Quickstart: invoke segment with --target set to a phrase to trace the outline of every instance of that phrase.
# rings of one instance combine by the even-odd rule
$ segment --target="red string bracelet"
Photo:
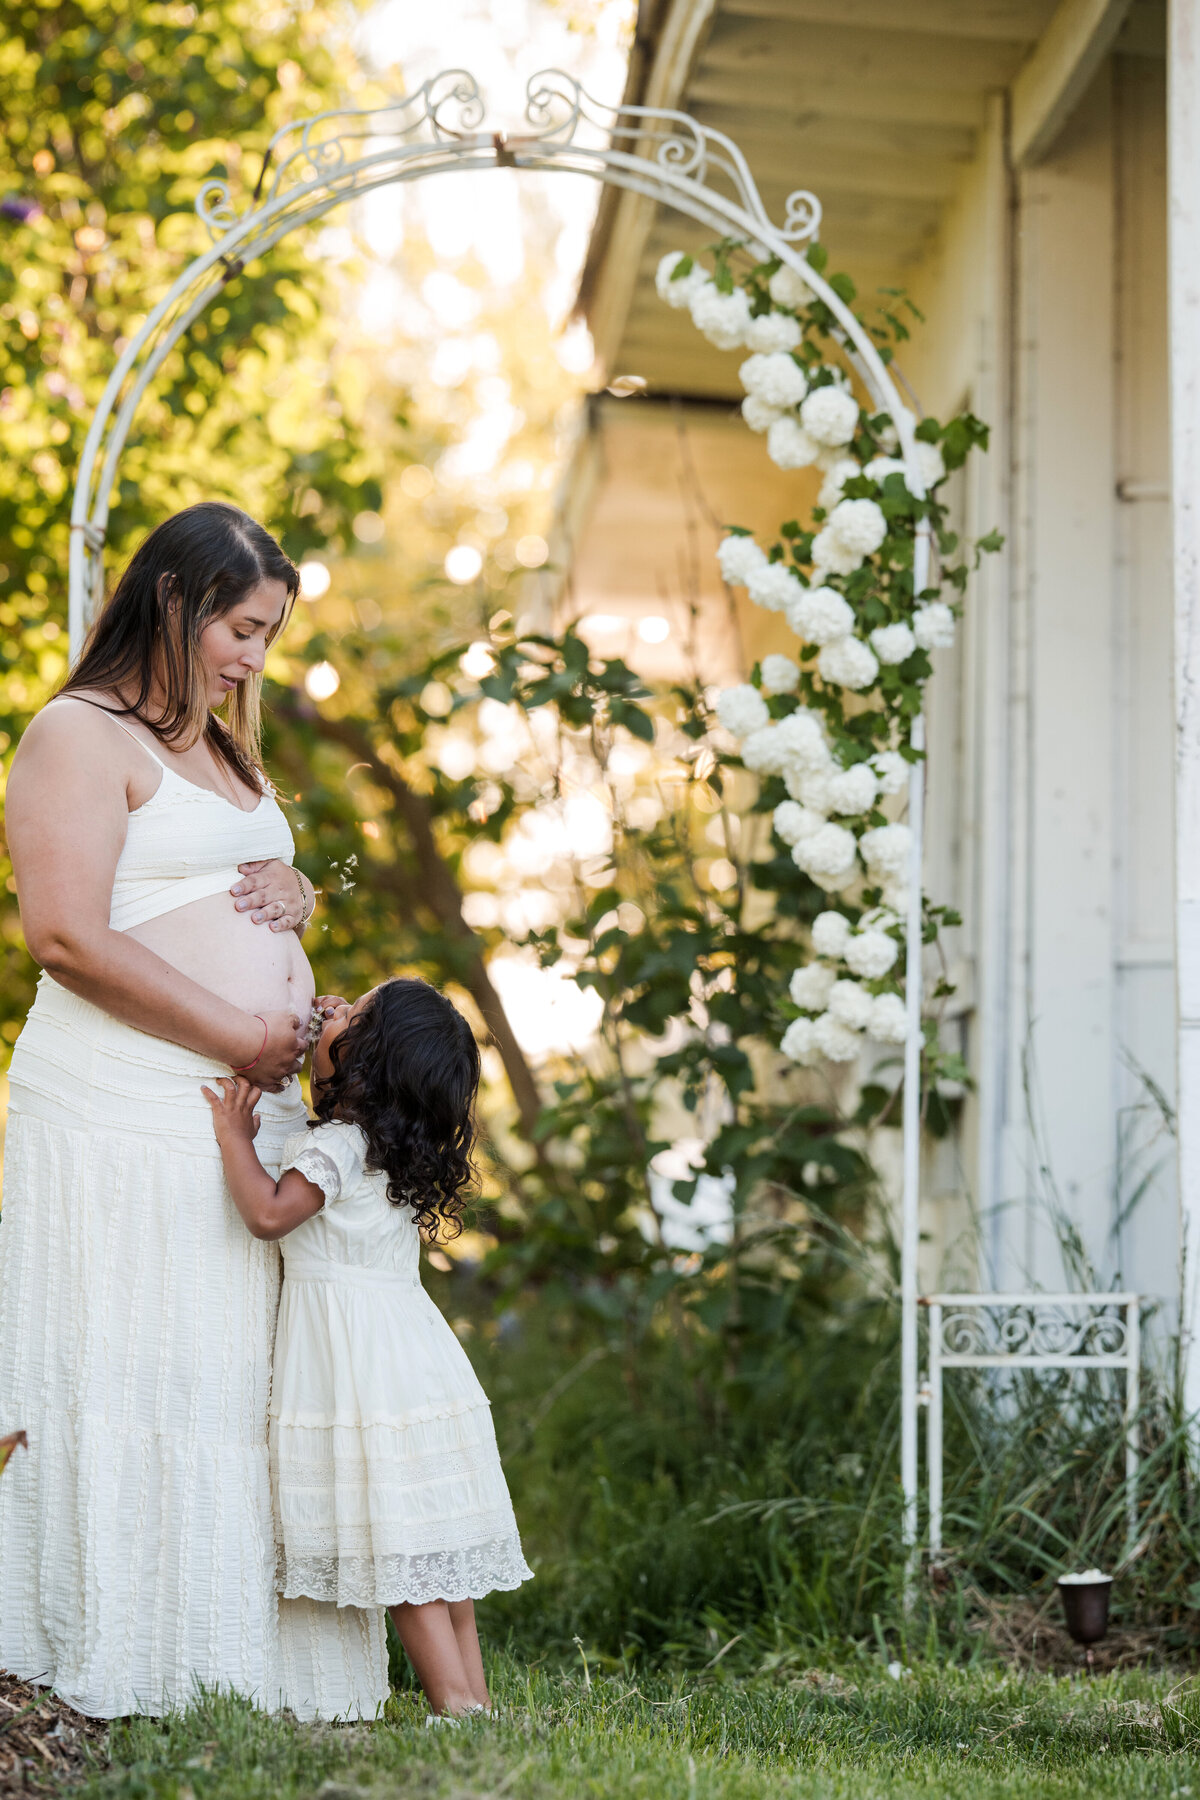
[[[257,1014],[254,1017],[263,1023],[264,1029],[262,1042],[256,1056],[248,1063],[239,1067],[234,1067],[233,1073],[245,1073],[252,1069],[260,1059],[266,1047],[269,1030],[267,1021]]]

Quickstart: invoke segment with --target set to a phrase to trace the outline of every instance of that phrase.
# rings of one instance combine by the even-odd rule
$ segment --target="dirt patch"
[[[1062,1674],[1084,1670],[1103,1673],[1135,1667],[1169,1668],[1189,1661],[1168,1645],[1169,1628],[1111,1628],[1105,1637],[1090,1647],[1090,1654],[1071,1639],[1063,1624],[1057,1595],[1041,1601],[1031,1598],[997,1599],[975,1591],[970,1595],[978,1613],[973,1625],[1005,1659],[1026,1669]]]
[[[0,1669],[0,1800],[17,1795],[52,1794],[81,1776],[88,1758],[88,1750],[102,1752],[108,1736],[108,1722],[82,1716],[47,1690],[19,1680]]]

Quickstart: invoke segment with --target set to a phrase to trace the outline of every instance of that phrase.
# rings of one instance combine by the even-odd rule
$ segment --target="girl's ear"
[[[166,606],[168,611],[175,612],[179,609],[180,599],[176,578],[173,573],[164,572],[158,579],[157,586],[157,596],[160,606]]]

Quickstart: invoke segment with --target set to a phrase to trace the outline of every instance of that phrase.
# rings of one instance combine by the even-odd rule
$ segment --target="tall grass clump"
[[[899,1318],[892,1296],[878,1291],[877,1271],[814,1308],[780,1290],[772,1330],[759,1336],[742,1324],[735,1358],[719,1329],[706,1331],[693,1308],[683,1342],[667,1317],[650,1317],[632,1338],[583,1308],[549,1308],[532,1299],[507,1309],[498,1329],[461,1276],[449,1279],[446,1294],[484,1367],[521,1523],[539,1578],[519,1593],[487,1602],[487,1628],[527,1657],[571,1655],[577,1642],[616,1662],[776,1666],[858,1646],[877,1651],[915,1641],[952,1658],[977,1657],[996,1607],[1018,1599],[1050,1600],[1058,1573],[1094,1564],[1117,1573],[1113,1623],[1150,1632],[1163,1653],[1188,1657],[1200,1644],[1199,1542],[1188,1426],[1164,1381],[1145,1379],[1138,1427],[1142,1453],[1137,1532],[1131,1545],[1126,1534],[1122,1394],[1111,1374],[949,1372],[946,1379],[944,1546],[937,1568],[925,1568],[915,1607],[906,1610],[898,1464]]]

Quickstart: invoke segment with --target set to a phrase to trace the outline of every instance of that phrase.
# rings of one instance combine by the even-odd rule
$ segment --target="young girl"
[[[337,1003],[313,1050],[312,1085],[317,1119],[286,1142],[278,1182],[261,1166],[253,1146],[259,1090],[241,1077],[207,1089],[230,1192],[249,1229],[258,1238],[283,1239],[284,1274],[277,1329],[271,1408],[271,1468],[280,1546],[280,1592],[362,1608],[386,1605],[435,1715],[489,1708],[472,1600],[529,1578],[497,1450],[488,1401],[457,1339],[419,1283],[420,1233],[456,1223],[472,1179],[473,1108],[480,1070],[478,1050],[466,1021],[445,997],[420,979],[391,979],[352,1004]]]

